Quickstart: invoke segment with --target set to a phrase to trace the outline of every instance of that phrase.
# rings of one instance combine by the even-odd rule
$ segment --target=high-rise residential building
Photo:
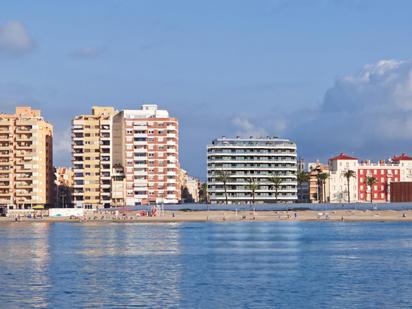
[[[74,176],[74,185],[73,200],[75,207],[94,208],[110,207],[111,201],[111,182],[113,150],[113,136],[112,138],[113,116],[118,112],[112,107],[101,107],[93,106],[91,115],[80,115],[75,117],[72,122],[72,160]]]
[[[113,152],[113,163],[123,166],[126,184],[125,195],[125,205],[133,205],[159,203],[178,203],[180,199],[180,186],[178,177],[179,165],[179,144],[178,133],[179,129],[177,119],[170,117],[168,111],[159,109],[156,105],[144,105],[138,110],[125,110],[120,112],[114,117],[113,132],[113,141],[115,146]]]
[[[16,209],[20,210],[25,209],[40,208],[52,205],[54,201],[53,183],[52,142],[53,130],[52,125],[45,121],[41,116],[41,112],[30,107],[16,107],[16,114],[0,114],[0,205],[1,211]]]
[[[228,203],[260,203],[293,202],[297,201],[297,181],[296,177],[297,167],[297,151],[296,144],[290,140],[270,137],[264,138],[220,138],[215,140],[207,147],[208,165],[208,192],[211,203],[225,203],[227,198]],[[273,181],[274,177],[282,181],[277,184]]]

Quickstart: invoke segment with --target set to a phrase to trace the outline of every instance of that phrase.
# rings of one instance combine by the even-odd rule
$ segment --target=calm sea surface
[[[132,224],[23,223],[0,224],[0,308],[7,308],[112,308],[135,307],[166,308],[412,308],[412,223],[335,223],[331,222],[311,223],[272,223],[252,222],[226,223]]]

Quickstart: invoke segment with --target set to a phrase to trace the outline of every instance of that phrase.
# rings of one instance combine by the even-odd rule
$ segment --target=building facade
[[[356,158],[341,153],[341,154],[329,160],[330,176],[329,188],[330,190],[330,202],[335,203],[343,203],[348,202],[348,189],[350,196],[350,202],[389,202],[391,199],[391,183],[396,183],[402,181],[412,181],[412,158],[404,154],[392,158],[388,160],[382,160],[378,162],[372,162],[368,160],[360,161]],[[354,171],[354,177],[350,178],[348,187],[348,181],[344,174],[349,170]],[[371,185],[366,181],[370,177],[375,179],[375,183]]]
[[[114,128],[113,132],[114,142],[114,163],[123,166],[126,184],[125,195],[125,203],[130,206],[144,204],[167,203],[178,203],[181,197],[178,173],[180,168],[179,161],[179,127],[177,119],[169,116],[169,111],[158,109],[157,105],[143,105],[140,110],[123,110],[114,117]]]
[[[73,185],[73,178],[74,174],[72,168],[62,167],[56,167],[55,170],[55,191],[56,195],[55,202],[56,207],[61,208],[68,208],[73,207],[72,199]]]
[[[318,161],[307,164],[308,166],[309,180],[308,197],[310,203],[315,203],[328,202],[330,199],[330,179],[329,177],[322,181],[319,177],[322,173],[329,175],[329,165],[323,164]]]
[[[1,211],[16,209],[20,210],[24,209],[41,208],[52,205],[54,201],[53,183],[54,175],[53,171],[52,146],[53,130],[52,125],[45,121],[41,116],[41,112],[30,107],[16,107],[16,114],[0,114],[0,205]]]
[[[72,122],[72,161],[74,176],[74,184],[73,201],[76,207],[80,207],[93,209],[110,207],[111,201],[111,181],[113,150],[113,141],[112,137],[113,117],[117,112],[113,107],[101,107],[93,106],[91,115],[80,115],[75,117]]]
[[[180,178],[181,190],[181,199],[182,203],[198,203],[200,199],[200,180],[197,179],[189,175],[188,174],[186,170],[182,169],[180,169],[179,174],[180,172],[179,180]]]
[[[297,181],[296,177],[297,169],[297,149],[295,143],[287,139],[271,138],[252,138],[220,138],[215,140],[207,148],[207,159],[208,187],[209,198],[211,203],[226,203],[226,196],[229,203],[263,203],[286,202],[295,202],[297,199]],[[281,183],[277,188],[271,180],[272,177],[276,177],[281,178]],[[221,174],[226,175],[227,180],[224,182]]]

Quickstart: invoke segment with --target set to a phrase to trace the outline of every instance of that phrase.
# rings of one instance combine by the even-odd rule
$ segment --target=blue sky
[[[77,114],[90,112],[92,105],[113,105],[119,109],[138,108],[144,103],[156,103],[180,120],[181,165],[193,175],[204,178],[206,166],[205,146],[215,137],[236,135],[276,135],[293,139],[298,143],[299,155],[310,161],[318,158],[324,160],[340,151],[372,159],[385,158],[395,153],[412,151],[412,106],[411,57],[412,1],[340,0],[161,1],[150,0],[40,1],[3,1],[0,6],[0,112],[12,112],[17,104],[28,104],[42,109],[44,117],[55,125],[55,165],[70,165],[70,121]]]

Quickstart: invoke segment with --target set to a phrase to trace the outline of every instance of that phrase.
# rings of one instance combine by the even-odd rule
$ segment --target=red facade
[[[373,166],[368,167],[364,167],[360,166],[358,170],[357,176],[358,186],[358,196],[360,201],[371,201],[381,202],[385,202],[390,200],[390,184],[393,182],[400,182],[400,169],[392,166],[379,166],[379,168],[373,168]],[[378,181],[369,190],[367,183],[367,177],[373,177]]]

